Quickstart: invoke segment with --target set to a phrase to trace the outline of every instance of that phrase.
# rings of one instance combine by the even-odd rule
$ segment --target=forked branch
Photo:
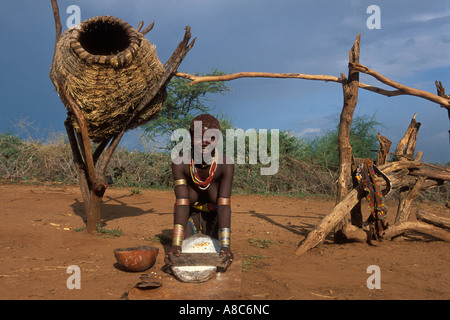
[[[450,100],[440,96],[421,90],[413,88],[408,87],[391,80],[383,76],[377,72],[368,68],[368,67],[358,64],[353,64],[352,67],[360,72],[370,75],[386,85],[390,86],[399,90],[405,94],[410,95],[421,97],[428,100],[439,104],[446,109],[450,108]]]
[[[145,35],[153,29],[155,22],[153,21],[150,25],[141,32],[139,32],[143,35]]]

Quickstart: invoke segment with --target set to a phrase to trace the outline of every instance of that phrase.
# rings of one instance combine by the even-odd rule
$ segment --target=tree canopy
[[[149,141],[156,141],[157,138],[162,138],[168,139],[175,130],[181,128],[188,129],[193,118],[198,115],[204,113],[212,113],[213,107],[208,103],[212,101],[211,95],[216,94],[224,94],[232,89],[224,84],[226,82],[207,82],[198,84],[194,86],[189,85],[190,81],[179,77],[173,77],[167,88],[167,98],[161,109],[158,118],[151,121],[142,126],[144,137]],[[213,114],[219,121],[223,130],[232,127],[232,123],[229,117],[225,115],[217,115]],[[195,75],[202,76],[216,76],[226,74],[222,71],[214,69],[208,74],[195,73]],[[170,147],[170,142],[166,147]]]

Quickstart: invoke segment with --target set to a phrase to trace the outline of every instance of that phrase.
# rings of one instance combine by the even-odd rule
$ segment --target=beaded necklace
[[[216,171],[218,155],[218,153],[216,149],[213,161],[210,167],[208,176],[206,180],[204,181],[201,180],[198,174],[197,169],[194,162],[194,159],[191,159],[190,166],[190,172],[193,182],[197,185],[199,189],[204,190],[208,189],[209,186],[213,178]]]

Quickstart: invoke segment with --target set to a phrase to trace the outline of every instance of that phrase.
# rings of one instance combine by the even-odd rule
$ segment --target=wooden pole
[[[346,80],[340,77],[325,75],[317,75],[298,73],[280,73],[258,72],[241,72],[218,76],[197,76],[180,72],[176,72],[175,76],[191,80],[189,85],[193,86],[199,83],[207,82],[227,81],[244,78],[269,78],[292,79],[298,79],[319,81],[341,83]],[[359,82],[358,84],[359,88],[366,90],[389,97],[404,95],[414,95],[441,104],[441,107],[445,108],[450,105],[450,100],[447,102],[436,95],[398,84],[405,89],[388,90]],[[393,82],[392,80],[386,79]]]
[[[343,106],[340,117],[340,121],[338,135],[339,167],[339,176],[337,182],[337,191],[336,204],[340,203],[345,197],[349,191],[352,179],[351,180],[352,148],[350,142],[350,130],[354,112],[357,104],[359,84],[359,72],[352,68],[351,65],[359,63],[360,53],[360,34],[358,34],[353,46],[349,53],[349,65],[348,78],[346,81],[344,75],[341,75],[344,100]],[[342,223],[338,228],[343,227],[347,222],[345,216]]]

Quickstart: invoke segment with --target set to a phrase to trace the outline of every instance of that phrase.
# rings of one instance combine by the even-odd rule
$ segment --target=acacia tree
[[[224,94],[232,90],[223,81],[215,82],[205,82],[193,87],[189,85],[190,81],[183,78],[173,77],[167,87],[167,97],[160,111],[158,118],[143,125],[143,136],[149,141],[156,141],[156,139],[162,137],[166,139],[172,134],[174,130],[181,128],[188,129],[193,118],[199,114],[212,112],[212,107],[206,103],[213,100],[209,97],[214,94]],[[219,121],[223,131],[232,127],[232,123],[227,115],[215,115]],[[221,76],[225,74],[224,72],[213,68],[209,74],[195,74],[198,76]],[[171,147],[170,141],[165,147],[166,150]]]

